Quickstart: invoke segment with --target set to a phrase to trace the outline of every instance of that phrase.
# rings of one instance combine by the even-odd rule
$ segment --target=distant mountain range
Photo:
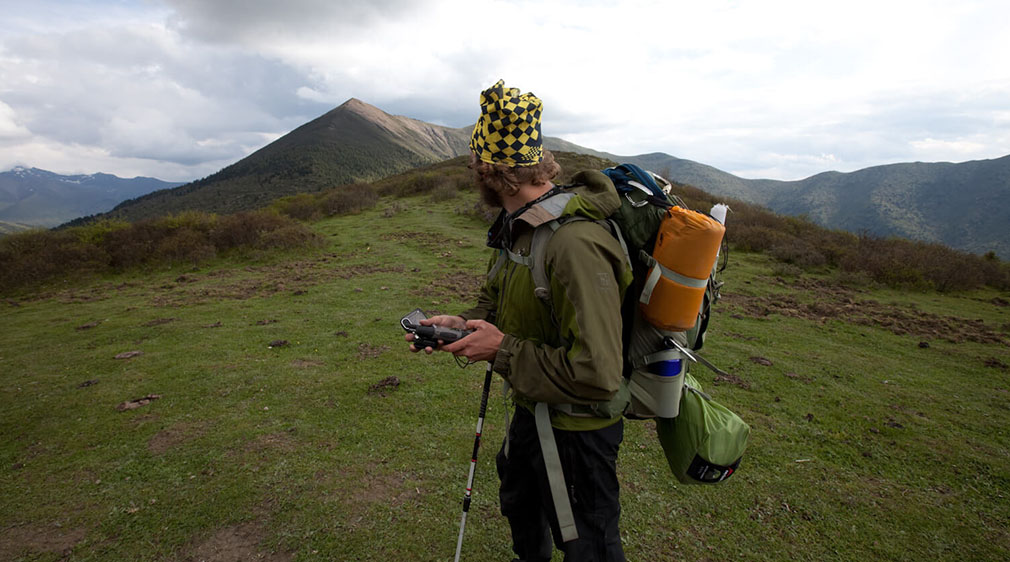
[[[1010,157],[959,163],[904,163],[872,167],[849,173],[826,172],[798,181],[754,180],[743,179],[708,166],[662,154],[651,154],[627,159],[657,172],[668,174],[670,179],[698,187],[713,194],[731,197],[758,204],[784,215],[801,215],[822,226],[853,232],[937,242],[958,249],[978,254],[992,251],[1004,258],[1010,258]]]
[[[545,145],[552,150],[590,154],[616,162],[632,162],[681,183],[693,185],[711,193],[762,205],[782,214],[803,215],[823,226],[849,231],[933,241],[978,254],[993,251],[1007,259],[1010,253],[1010,157],[963,163],[908,163],[874,167],[849,173],[825,172],[800,181],[754,180],[741,178],[710,166],[660,153],[624,157],[594,150],[552,137],[545,137]],[[204,179],[177,187],[167,187],[123,202],[104,215],[133,220],[193,209],[224,213],[260,207],[279,197],[357,182],[368,182],[416,167],[467,154],[471,127],[455,128],[436,125],[401,116],[393,116],[353,98],[324,115],[301,126],[245,158]]]
[[[108,211],[121,202],[157,190],[175,187],[181,184],[144,177],[126,179],[107,174],[77,175],[62,175],[36,168],[16,167],[9,171],[0,173],[0,222],[8,225],[0,228],[0,232],[18,230],[29,225],[47,227],[56,226],[73,218]]]

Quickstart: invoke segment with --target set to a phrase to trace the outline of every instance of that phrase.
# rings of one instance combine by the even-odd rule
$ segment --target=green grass
[[[0,560],[157,560],[235,559],[302,560],[449,560],[454,551],[483,373],[481,364],[461,370],[447,357],[408,354],[397,320],[413,307],[454,313],[466,307],[486,261],[482,223],[453,210],[465,207],[471,194],[446,202],[383,199],[374,209],[313,224],[329,243],[322,248],[218,259],[201,265],[63,282],[0,299]],[[715,487],[682,486],[669,473],[651,422],[628,422],[620,459],[624,548],[630,560],[832,560],[1005,559],[1010,557],[1010,442],[1005,424],[1010,403],[1009,340],[1010,311],[993,303],[996,291],[949,295],[866,289],[841,295],[824,294],[813,275],[777,280],[769,258],[734,252],[704,355],[736,377],[717,382],[706,369],[695,370],[706,390],[752,424],[751,442],[738,475]],[[975,320],[1002,335],[1004,343],[947,342],[943,338],[852,323],[847,316],[816,318],[770,306],[766,316],[754,306],[759,299],[798,304],[876,301],[881,307]],[[498,512],[493,458],[504,432],[501,398],[490,402],[464,545],[466,560],[510,559],[508,526]],[[152,394],[161,397],[135,410],[117,411],[116,405]],[[390,375],[399,377],[399,387],[369,389]],[[144,352],[130,359],[114,359],[127,350]]]

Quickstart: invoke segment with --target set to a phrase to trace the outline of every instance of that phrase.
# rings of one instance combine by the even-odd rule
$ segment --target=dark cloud
[[[369,33],[368,28],[377,22],[407,18],[415,11],[423,8],[424,3],[410,0],[213,0],[167,0],[167,4],[174,8],[175,13],[169,20],[170,25],[184,34],[209,42],[256,42],[310,38],[314,36],[328,38],[342,34]]]

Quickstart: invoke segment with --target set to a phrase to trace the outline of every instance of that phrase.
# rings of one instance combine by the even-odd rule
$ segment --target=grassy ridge
[[[458,157],[368,184],[348,184],[314,193],[301,193],[275,199],[266,210],[220,217],[196,210],[131,224],[113,220],[97,221],[61,229],[55,233],[40,231],[0,239],[0,293],[38,285],[62,276],[78,276],[83,272],[123,268],[124,262],[116,256],[126,247],[132,255],[125,262],[158,263],[167,260],[199,262],[230,248],[234,241],[240,246],[296,245],[306,240],[297,225],[283,225],[283,215],[305,222],[373,206],[380,194],[399,198],[426,195],[430,201],[446,202],[473,192],[465,157]],[[717,198],[694,187],[677,184],[675,190],[691,209],[707,210],[716,202],[730,203],[732,211],[727,238],[736,249],[766,253],[778,261],[781,274],[834,271],[840,282],[861,285],[878,284],[904,289],[951,292],[988,286],[1001,290],[1010,289],[1010,266],[992,253],[979,257],[936,244],[873,237],[826,229],[799,218],[776,215],[763,208],[732,199]],[[605,168],[615,163],[593,156],[562,152],[556,155],[565,172],[557,181],[568,184],[576,170]],[[490,223],[497,211],[471,199],[462,210]],[[269,241],[249,239],[256,233],[268,234]]]
[[[416,356],[405,352],[397,320],[411,308],[455,312],[470,303],[486,258],[482,220],[472,217],[473,195],[440,193],[434,188],[419,198],[382,198],[374,208],[313,223],[322,246],[134,270],[0,300],[0,560],[183,560],[216,559],[320,560],[447,560],[453,553],[483,370],[479,365],[460,371],[447,356]],[[628,422],[620,462],[625,549],[630,559],[862,560],[999,559],[1010,557],[1010,464],[1005,419],[1010,400],[1008,295],[989,289],[954,295],[865,288],[849,289],[828,282],[832,274],[783,272],[780,263],[764,255],[735,252],[705,355],[735,376],[721,380],[696,369],[706,390],[752,423],[752,441],[740,473],[716,488],[674,485],[650,422]],[[509,559],[507,525],[497,511],[493,454],[503,433],[502,403],[491,401],[463,554],[471,560]],[[161,396],[135,409],[117,410],[118,405],[150,395]],[[144,354],[116,360],[130,350]]]
[[[16,223],[4,221],[0,221],[0,236],[24,231],[29,230],[33,228],[32,226]]]

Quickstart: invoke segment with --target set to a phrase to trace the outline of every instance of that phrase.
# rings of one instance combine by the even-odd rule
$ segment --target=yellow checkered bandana
[[[520,95],[518,88],[505,88],[503,80],[499,80],[495,85],[481,93],[480,102],[482,113],[473,131],[470,147],[480,160],[489,163],[499,163],[511,166],[531,166],[539,163],[542,159],[542,138],[540,126],[542,107],[542,101],[530,93]]]

